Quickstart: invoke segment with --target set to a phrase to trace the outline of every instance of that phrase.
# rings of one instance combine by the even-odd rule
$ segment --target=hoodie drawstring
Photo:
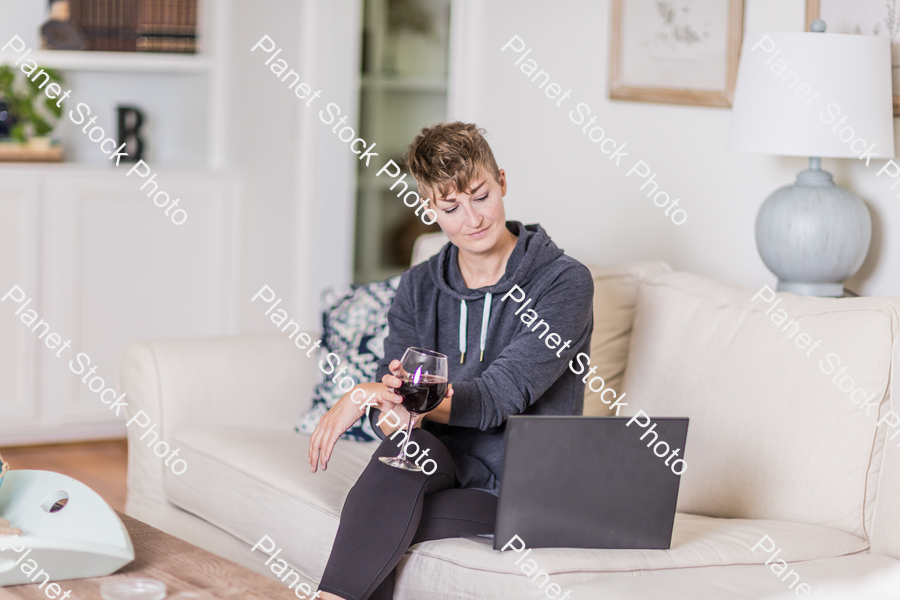
[[[464,359],[467,346],[467,306],[465,300],[461,300],[459,334],[459,348],[461,355],[460,364],[464,364]]]
[[[486,293],[484,301],[484,305],[480,337],[480,361],[483,362],[484,352],[486,347],[487,333],[491,309],[492,297],[492,293]],[[467,347],[467,306],[465,300],[461,300],[459,338],[459,348],[461,355],[460,364],[464,363],[465,354]]]
[[[481,332],[480,337],[480,361],[483,361],[484,353],[486,346],[487,332],[490,315],[492,299],[492,293],[487,293],[485,297],[485,302],[483,311]]]

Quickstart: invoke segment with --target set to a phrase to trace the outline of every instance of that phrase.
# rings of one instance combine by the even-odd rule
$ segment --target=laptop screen
[[[630,549],[669,549],[681,472],[685,471],[684,453],[688,423],[688,418],[650,418],[630,423],[629,417],[535,416],[516,415],[507,420],[504,468],[498,504],[494,548],[499,549],[517,535],[531,548],[552,547]]]

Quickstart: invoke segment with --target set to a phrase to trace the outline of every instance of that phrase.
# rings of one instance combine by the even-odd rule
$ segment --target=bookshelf
[[[20,36],[31,51],[28,56],[41,66],[60,70],[66,78],[66,89],[73,89],[72,100],[65,107],[67,111],[75,107],[75,102],[86,102],[99,117],[98,124],[107,131],[116,131],[116,105],[133,105],[142,110],[146,118],[145,134],[150,141],[145,159],[155,166],[219,169],[226,163],[225,139],[228,129],[225,93],[228,5],[214,0],[198,0],[197,53],[179,53],[112,51],[73,51],[41,49],[40,27],[47,18],[45,2],[40,8],[31,3],[12,5],[0,23],[0,37],[7,40],[14,34]],[[105,163],[105,156],[100,155],[81,131],[64,117],[60,119],[53,135],[60,139],[65,150],[66,166],[76,167]],[[8,51],[0,52],[0,64],[13,64],[20,55]]]
[[[362,137],[376,141],[384,156],[400,164],[403,151],[422,128],[447,120],[448,70],[451,0],[365,0],[363,9],[360,93],[360,125]],[[412,242],[417,234],[438,230],[437,226],[426,227],[389,188],[393,182],[384,177],[376,178],[374,171],[360,168],[357,179],[355,281],[361,283],[389,278],[408,268]],[[411,190],[416,188],[414,180],[407,176]]]
[[[205,55],[123,52],[77,51],[35,50],[27,56],[42,66],[67,71],[76,71],[122,73],[158,73],[163,74],[189,73],[202,74],[210,70],[211,60]],[[12,64],[19,56],[8,52],[0,53],[0,64]]]

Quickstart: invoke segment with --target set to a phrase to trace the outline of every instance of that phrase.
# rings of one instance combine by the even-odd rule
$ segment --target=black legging
[[[401,434],[394,440],[386,438],[372,456],[371,460],[349,493],[344,505],[338,530],[319,588],[348,600],[390,600],[393,596],[396,566],[410,545],[426,541],[456,537],[463,533],[482,534],[493,533],[497,498],[485,491],[458,488],[453,459],[445,446],[432,434],[421,429],[414,429],[412,439],[422,449],[431,449],[428,457],[436,462],[438,468],[430,475],[393,468],[379,461],[378,457],[398,455]]]

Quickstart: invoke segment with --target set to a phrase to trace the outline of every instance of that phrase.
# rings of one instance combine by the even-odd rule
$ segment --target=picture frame
[[[609,76],[610,99],[702,106],[731,107],[742,41],[744,0],[612,0],[611,41]]]
[[[806,30],[809,31],[810,24],[814,19],[821,18],[826,22],[826,33],[860,33],[866,35],[880,35],[892,38],[892,56],[893,114],[900,117],[900,40],[900,2],[895,0],[824,0],[806,0]]]

